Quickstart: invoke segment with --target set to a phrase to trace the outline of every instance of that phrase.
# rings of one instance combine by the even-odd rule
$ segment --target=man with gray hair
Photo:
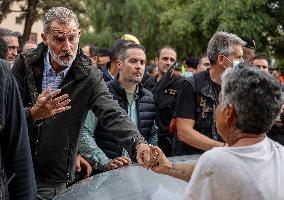
[[[102,78],[101,72],[97,69],[78,47],[80,35],[79,23],[76,15],[69,9],[62,7],[55,7],[48,10],[45,14],[43,22],[43,31],[42,35],[43,43],[39,44],[35,50],[24,53],[17,57],[12,70],[18,84],[26,114],[28,125],[33,161],[37,182],[38,194],[40,198],[47,199],[51,199],[56,195],[66,188],[66,184],[74,179],[75,169],[75,161],[77,156],[79,139],[85,117],[86,117],[88,110],[92,110],[103,124],[106,130],[113,133],[113,138],[127,150],[132,158],[136,155],[147,164],[151,159],[150,148],[133,123],[129,120],[127,115],[112,98]],[[87,166],[86,161],[80,158],[76,165],[80,170],[80,165]],[[88,176],[91,172],[91,168],[87,168]]]
[[[156,172],[172,176],[189,182],[184,195],[184,199],[200,199],[204,200],[223,199],[237,200],[242,199],[277,200],[284,199],[284,193],[283,189],[284,185],[284,147],[278,143],[271,140],[266,135],[273,124],[280,111],[282,91],[280,83],[268,73],[257,69],[245,63],[240,63],[237,67],[226,70],[222,77],[222,90],[219,96],[219,103],[216,109],[216,123],[218,131],[220,135],[229,146],[223,147],[216,147],[204,153],[199,159],[196,165],[192,164],[187,164],[173,163],[166,159],[162,151],[157,147],[153,147],[157,152],[155,161],[149,168]]]
[[[0,38],[1,38],[6,42],[8,49],[6,57],[4,59],[11,65],[12,65],[15,59],[18,54],[19,44],[18,38],[18,34],[8,29],[2,28],[0,28]]]
[[[215,119],[214,115],[218,102],[218,96],[220,91],[221,77],[222,73],[229,67],[232,67],[236,65],[242,60],[243,52],[242,47],[245,43],[238,36],[224,32],[216,32],[208,43],[207,54],[211,65],[210,69],[196,74],[188,80],[184,80],[180,87],[180,91],[178,96],[175,114],[177,130],[177,137],[174,138],[173,155],[193,154],[200,153],[213,148],[213,147],[224,146],[225,144],[219,136],[216,130]]]

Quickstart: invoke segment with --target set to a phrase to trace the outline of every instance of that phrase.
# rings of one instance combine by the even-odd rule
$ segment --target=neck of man
[[[119,77],[118,81],[119,83],[124,89],[127,93],[134,94],[136,91],[137,85],[139,84],[131,82],[125,80],[121,77]]]
[[[160,72],[158,72],[157,78],[157,82],[159,82],[162,78],[162,77],[165,75]]]
[[[213,64],[215,65],[211,65],[209,73],[210,73],[210,77],[212,81],[220,85],[221,85],[221,75],[223,74],[224,70],[225,70],[223,66],[219,66],[218,64]]]
[[[62,71],[68,67],[66,66],[62,66],[57,63],[52,57],[53,56],[49,55],[50,63],[52,67],[56,74],[61,72]]]
[[[265,138],[266,134],[264,133],[257,134],[255,133],[248,133],[240,132],[242,131],[235,129],[237,130],[231,131],[229,132],[231,132],[230,137],[229,137],[227,142],[228,146],[236,147],[241,146],[247,146],[255,144],[261,141]]]
[[[117,76],[119,71],[116,64],[116,61],[112,62],[111,63],[109,69],[108,69],[110,73],[113,77],[116,77]]]

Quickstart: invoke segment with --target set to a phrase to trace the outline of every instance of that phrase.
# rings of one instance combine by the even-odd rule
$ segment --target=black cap
[[[252,49],[253,49],[257,46],[256,45],[254,40],[247,37],[241,37],[241,39],[245,42],[246,42],[245,48],[246,47]]]

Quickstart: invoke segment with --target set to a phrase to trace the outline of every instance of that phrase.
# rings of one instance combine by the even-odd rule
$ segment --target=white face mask
[[[240,60],[236,59],[232,61],[228,58],[225,56],[224,57],[231,63],[232,67],[235,67],[239,65],[243,60],[242,59]],[[223,66],[226,70],[228,68],[223,65]]]
[[[234,66],[232,67],[236,67],[242,62],[240,60],[234,60],[232,64]]]

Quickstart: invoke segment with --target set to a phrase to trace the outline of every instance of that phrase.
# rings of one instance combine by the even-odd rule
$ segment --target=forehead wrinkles
[[[72,34],[77,34],[79,29],[78,28],[75,23],[75,22],[71,20],[72,21],[65,23],[60,22],[62,21],[55,20],[50,23],[49,32],[55,34],[55,35],[59,35],[70,36]]]
[[[50,33],[51,33],[56,36],[66,36],[64,37],[76,36],[78,31],[76,28],[65,28],[55,27],[51,27],[50,29]]]

